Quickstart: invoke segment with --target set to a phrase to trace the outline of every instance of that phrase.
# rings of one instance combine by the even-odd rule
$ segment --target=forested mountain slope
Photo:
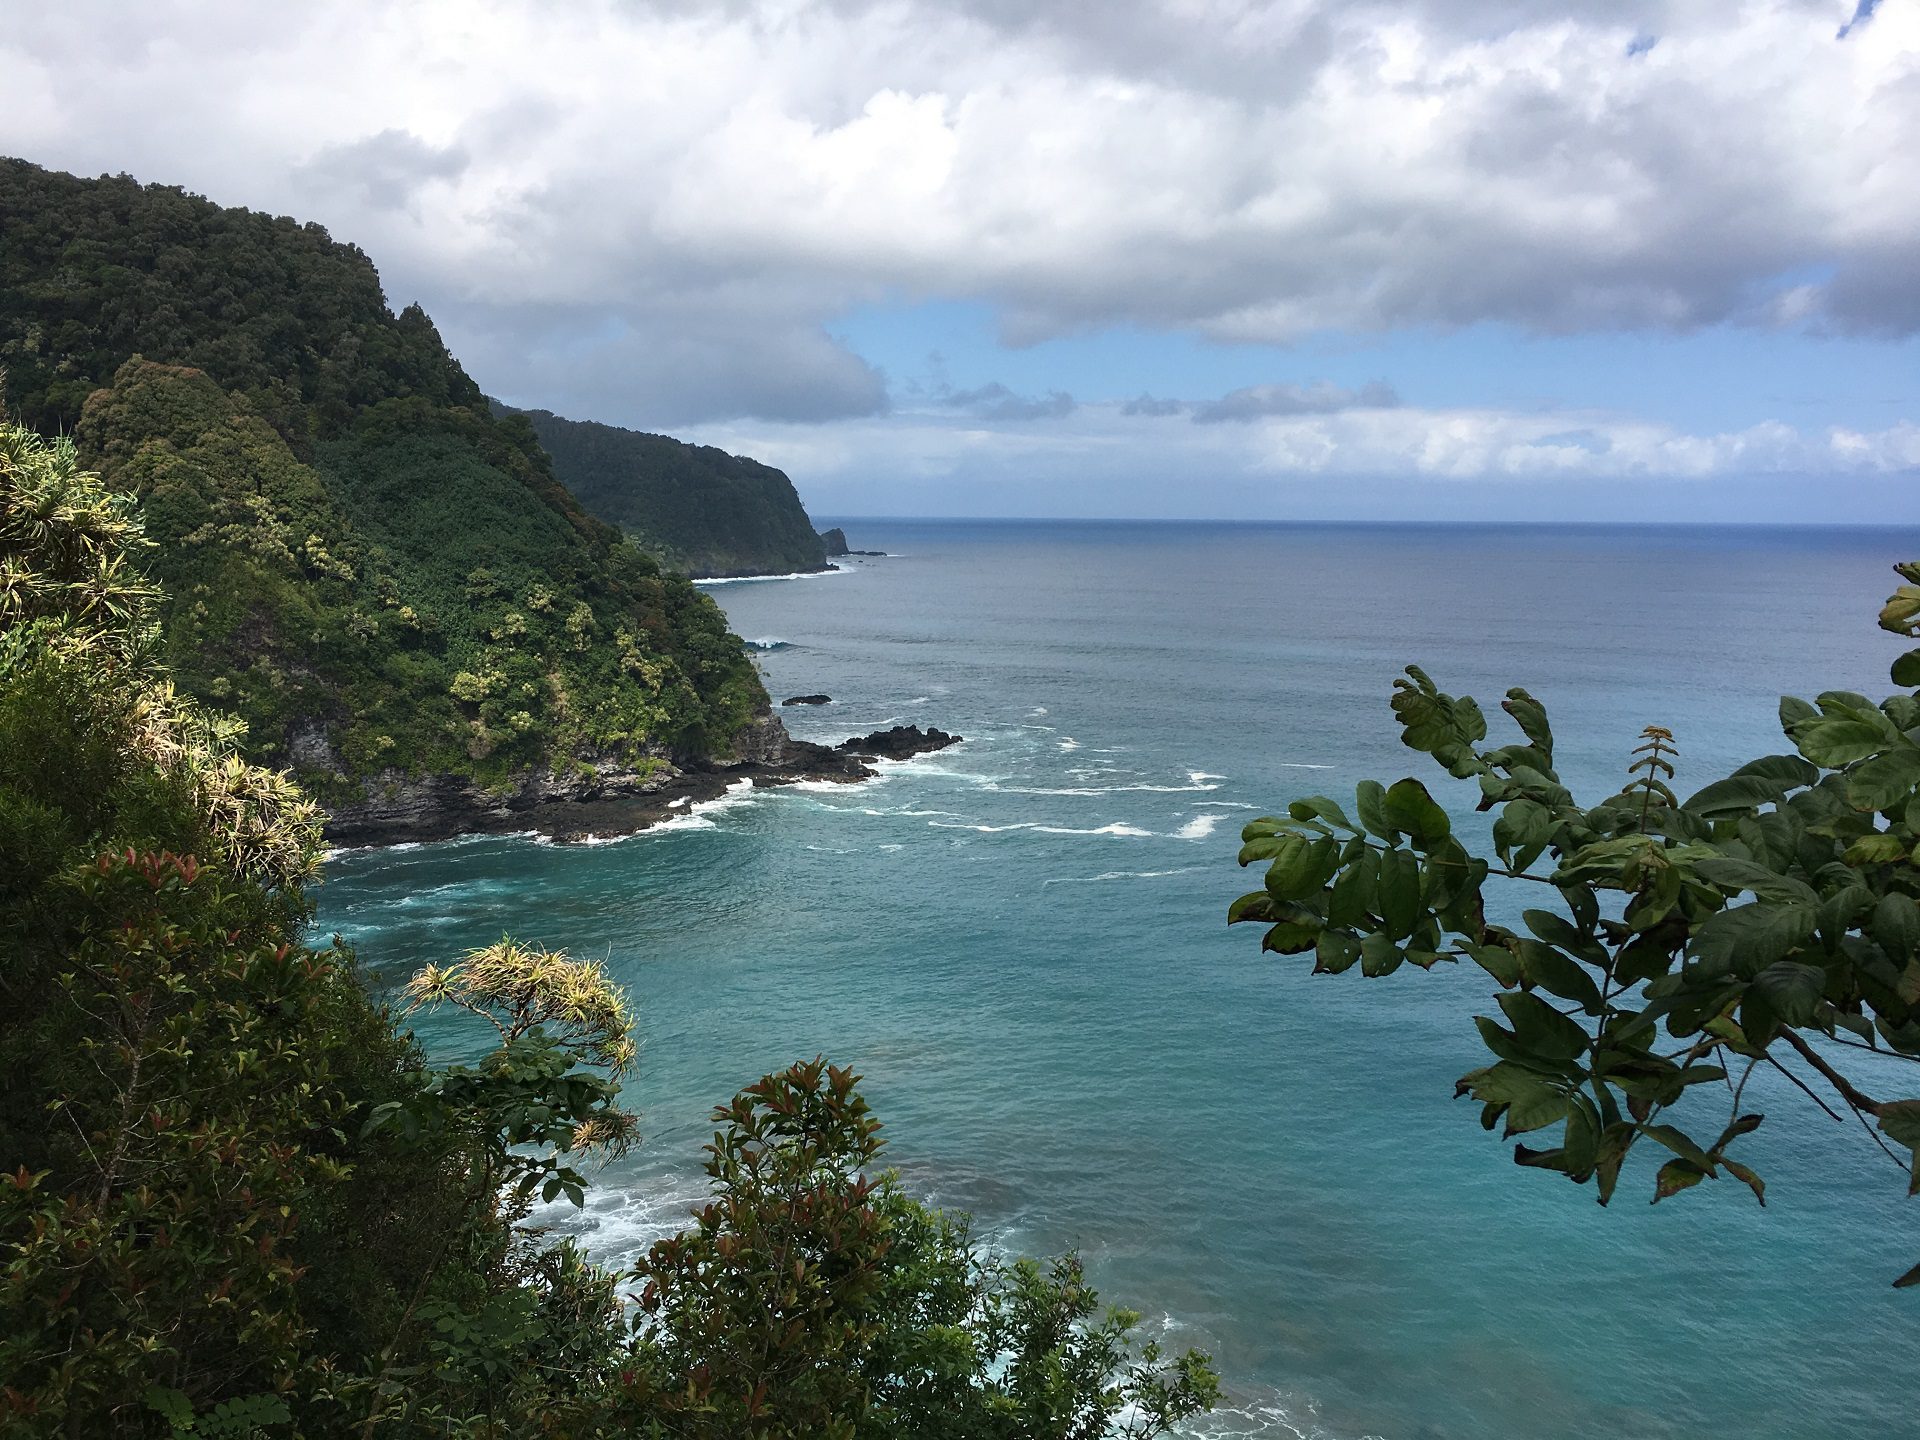
[[[700,577],[816,571],[828,568],[825,551],[787,474],[777,469],[718,449],[595,422],[569,420],[543,410],[523,411],[552,460],[555,473],[589,512],[622,528],[666,566]]]
[[[417,306],[391,313],[370,259],[317,226],[216,205],[180,190],[117,177],[87,180],[0,160],[0,399],[15,417],[45,432],[69,431],[112,485],[140,498],[155,542],[148,566],[170,597],[160,616],[167,660],[187,690],[247,719],[251,759],[293,766],[311,788],[337,806],[414,777],[455,777],[473,793],[508,790],[528,776],[724,756],[765,712],[765,692],[714,604],[568,495],[523,418],[496,415]]]

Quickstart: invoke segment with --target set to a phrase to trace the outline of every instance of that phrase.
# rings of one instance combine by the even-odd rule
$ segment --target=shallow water
[[[1883,1156],[1788,1093],[1769,1094],[1747,1158],[1769,1179],[1769,1207],[1721,1184],[1649,1208],[1653,1164],[1625,1180],[1611,1210],[1557,1177],[1517,1170],[1451,1084],[1483,1060],[1470,1021],[1491,990],[1478,971],[1310,978],[1299,960],[1262,958],[1255,926],[1227,931],[1223,911],[1255,879],[1233,865],[1239,824],[1306,792],[1348,797],[1357,778],[1418,774],[1463,814],[1474,796],[1399,744],[1386,696],[1408,660],[1489,708],[1511,683],[1530,687],[1554,716],[1562,771],[1585,794],[1612,793],[1643,724],[1677,732],[1683,795],[1751,756],[1786,749],[1772,715],[1778,695],[1844,687],[1881,695],[1897,644],[1872,625],[1895,560],[1920,556],[1920,531],[938,523],[851,521],[854,543],[899,553],[818,580],[729,583],[712,591],[755,650],[773,696],[829,692],[833,705],[782,711],[794,733],[827,741],[901,722],[959,730],[966,745],[894,766],[868,784],[734,792],[644,836],[582,848],[505,838],[341,855],[329,865],[319,919],[390,976],[507,932],[609,959],[636,998],[645,1050],[630,1096],[644,1112],[647,1144],[601,1179],[577,1225],[612,1260],[677,1227],[695,1197],[708,1108],[763,1072],[818,1053],[858,1067],[913,1189],[976,1214],[984,1234],[1013,1249],[1080,1248],[1108,1298],[1146,1312],[1172,1339],[1213,1350],[1232,1397],[1206,1433],[1347,1437],[1910,1436],[1906,1362],[1920,1333],[1920,1298],[1887,1285],[1920,1255],[1920,1215]],[[429,1021],[422,1035],[446,1054],[480,1041],[456,1025]]]

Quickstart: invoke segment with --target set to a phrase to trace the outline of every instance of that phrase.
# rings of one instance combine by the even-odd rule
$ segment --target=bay
[[[1478,972],[1311,978],[1301,961],[1260,956],[1256,928],[1224,926],[1226,904],[1256,881],[1233,864],[1239,824],[1307,792],[1349,797],[1357,779],[1419,774],[1464,820],[1474,796],[1399,743],[1386,697],[1409,661],[1488,708],[1517,683],[1547,703],[1576,793],[1611,793],[1645,724],[1676,732],[1683,795],[1756,755],[1780,751],[1777,697],[1838,688],[1883,695],[1897,643],[1872,624],[1897,560],[1920,557],[1920,530],[840,521],[855,545],[894,552],[826,576],[713,587],[776,696],[826,691],[833,705],[781,711],[796,734],[829,741],[897,722],[939,725],[968,739],[863,784],[735,793],[661,829],[612,844],[560,847],[512,837],[339,854],[328,865],[316,929],[341,934],[388,980],[506,933],[607,960],[635,998],[644,1050],[629,1096],[643,1112],[646,1144],[599,1176],[584,1213],[551,1215],[615,1263],[678,1225],[698,1195],[708,1109],[763,1072],[818,1053],[859,1069],[911,1189],[975,1214],[983,1239],[1018,1251],[1080,1250],[1107,1299],[1144,1311],[1155,1334],[1214,1352],[1231,1398],[1202,1434],[1329,1437],[1896,1436],[1913,1432],[1903,1361],[1920,1337],[1920,1300],[1887,1284],[1920,1255],[1920,1225],[1891,1166],[1867,1141],[1775,1086],[1746,1158],[1769,1178],[1769,1206],[1713,1183],[1652,1208],[1650,1163],[1602,1211],[1588,1190],[1517,1168],[1452,1082],[1481,1060],[1469,1017],[1491,1003]],[[419,1027],[435,1055],[475,1052],[486,1037],[436,1016]]]

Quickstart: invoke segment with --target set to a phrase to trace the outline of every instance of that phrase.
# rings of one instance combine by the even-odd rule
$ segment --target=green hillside
[[[723,751],[766,705],[759,682],[712,602],[577,504],[558,481],[525,419],[495,414],[417,306],[392,314],[369,258],[315,226],[217,206],[180,190],[115,178],[87,180],[0,160],[0,352],[6,409],[42,432],[70,431],[110,484],[141,499],[155,545],[147,564],[170,598],[160,615],[165,657],[186,690],[248,720],[252,758],[295,767],[317,793],[339,802],[378,772],[460,776],[491,786],[533,770],[563,770],[604,757],[697,759]]]
[[[523,411],[552,460],[555,474],[590,512],[628,532],[666,566],[698,577],[814,571],[828,568],[825,551],[788,476],[778,469],[721,450],[594,422],[568,420],[541,410]]]

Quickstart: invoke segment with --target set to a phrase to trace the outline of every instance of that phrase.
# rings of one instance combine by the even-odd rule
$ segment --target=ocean
[[[1734,1436],[1749,1440],[1911,1436],[1920,1294],[1888,1283],[1920,1257],[1920,1206],[1858,1126],[1838,1126],[1784,1085],[1754,1079],[1768,1121],[1741,1145],[1769,1183],[1766,1208],[1729,1181],[1650,1206],[1653,1162],[1630,1168],[1610,1209],[1558,1176],[1519,1169],[1452,1082],[1486,1060],[1470,1020],[1491,1007],[1492,983],[1474,967],[1314,978],[1304,957],[1263,957],[1257,926],[1225,927],[1226,905],[1260,878],[1235,866],[1239,825],[1307,793],[1349,800],[1356,780],[1417,775],[1467,824],[1475,793],[1400,744],[1387,696],[1409,661],[1490,711],[1509,685],[1532,689],[1554,719],[1563,778],[1592,800],[1617,790],[1643,725],[1675,731],[1683,795],[1754,756],[1783,751],[1777,697],[1843,688],[1882,696],[1898,642],[1873,624],[1898,560],[1920,558],[1920,530],[858,521],[839,520],[855,545],[892,552],[825,576],[713,586],[775,697],[825,691],[832,705],[781,711],[795,735],[829,741],[904,722],[961,732],[965,745],[895,765],[867,784],[734,792],[643,836],[579,847],[508,837],[343,853],[328,863],[316,930],[341,934],[386,978],[508,933],[609,961],[634,998],[643,1050],[627,1097],[643,1112],[644,1145],[598,1176],[584,1211],[550,1215],[613,1263],[678,1227],[699,1195],[708,1110],[762,1073],[817,1054],[858,1068],[910,1189],[975,1215],[980,1235],[1013,1252],[1080,1251],[1106,1300],[1143,1312],[1155,1336],[1213,1352],[1230,1398],[1197,1434],[1426,1440]],[[419,1032],[438,1056],[477,1052],[484,1036],[433,1018]]]

